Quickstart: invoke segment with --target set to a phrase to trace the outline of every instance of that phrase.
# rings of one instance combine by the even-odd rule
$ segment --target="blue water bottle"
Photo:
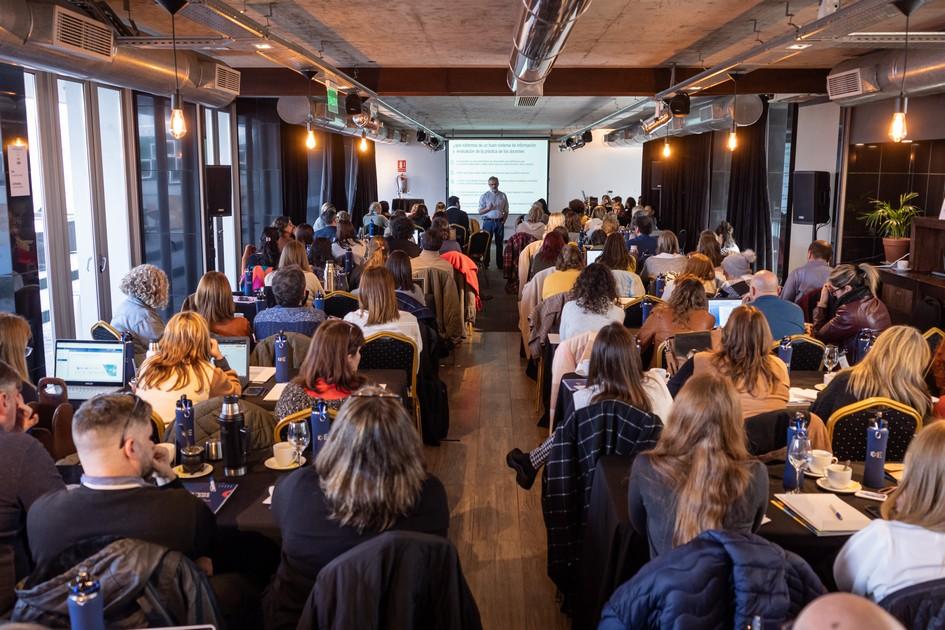
[[[353,251],[349,250],[346,250],[344,256],[344,261],[343,265],[345,274],[350,274],[354,267]]]
[[[793,421],[788,425],[787,434],[787,446],[788,452],[794,438],[798,433],[807,434],[807,427],[805,417],[803,412],[796,412]],[[783,481],[783,486],[785,490],[792,490],[803,485],[803,481],[799,481],[794,467],[786,457]]]
[[[883,488],[886,484],[884,467],[889,433],[887,424],[881,412],[877,412],[871,425],[867,430],[867,449],[863,481],[865,486],[873,488]]]
[[[578,239],[578,246],[583,252],[586,235],[583,229],[579,232]]]
[[[247,297],[251,297],[254,295],[253,286],[253,273],[251,268],[247,268],[244,274],[242,282],[242,291],[243,295]]]
[[[85,566],[80,566],[76,576],[69,582],[68,609],[71,627],[72,630],[105,630],[104,613],[104,604],[99,581],[91,574],[89,568]]]
[[[661,297],[664,291],[666,281],[665,274],[659,273],[655,281],[655,289],[657,297]]]
[[[855,345],[856,351],[855,362],[858,363],[863,360],[871,347],[874,340],[872,329],[864,328],[857,333]]]
[[[287,383],[290,379],[290,350],[285,333],[281,331],[276,335],[274,344],[275,358],[275,383]]]
[[[135,357],[132,335],[128,332],[121,332],[121,341],[123,345],[123,385],[127,385],[136,376]]]
[[[646,321],[649,316],[653,306],[653,304],[649,297],[645,297],[642,302],[641,307],[642,316],[641,319],[641,324],[646,322]]]
[[[177,462],[183,462],[182,457],[181,450],[186,447],[195,445],[193,404],[185,395],[181,395],[180,399],[176,402],[175,409],[176,442],[177,452]]]
[[[375,235],[375,231],[376,227],[374,222],[375,221],[371,220],[368,225],[368,236],[370,237],[374,237]]]
[[[785,336],[781,340],[778,347],[778,357],[784,362],[790,372],[793,350],[791,341],[789,337]]]
[[[317,399],[312,409],[311,417],[312,451],[312,462],[324,444],[330,429],[330,420],[325,401],[321,399]]]
[[[325,297],[323,291],[319,290],[316,293],[314,300],[314,308],[318,310],[324,311],[325,307]]]

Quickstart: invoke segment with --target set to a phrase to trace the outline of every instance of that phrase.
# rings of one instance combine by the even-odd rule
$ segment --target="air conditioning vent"
[[[864,91],[860,68],[828,75],[827,80],[827,88],[829,99],[834,100],[863,95]]]
[[[52,45],[57,48],[65,49],[84,56],[109,61],[114,57],[114,36],[110,27],[102,23],[59,6],[55,6]]]
[[[215,78],[214,85],[217,89],[231,93],[237,97],[240,93],[240,81],[241,77],[240,72],[225,65],[215,64]]]
[[[713,120],[714,116],[714,109],[712,104],[708,104],[699,108],[699,118],[700,122],[707,122]]]
[[[515,96],[514,107],[534,107],[538,104],[540,97],[538,96]]]

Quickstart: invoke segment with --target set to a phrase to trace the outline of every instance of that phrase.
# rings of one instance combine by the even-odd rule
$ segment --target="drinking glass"
[[[306,449],[310,442],[311,436],[310,428],[307,421],[290,422],[287,428],[287,441],[295,448],[295,460],[297,465],[301,465],[301,453]]]
[[[825,351],[823,361],[824,365],[826,368],[827,372],[831,372],[839,364],[839,351],[836,345],[827,345]]]
[[[808,465],[811,454],[811,444],[806,434],[798,432],[794,437],[788,449],[788,458],[789,462],[795,470],[797,482],[797,486],[792,493],[800,493],[803,482],[803,476],[802,471],[804,467]]]

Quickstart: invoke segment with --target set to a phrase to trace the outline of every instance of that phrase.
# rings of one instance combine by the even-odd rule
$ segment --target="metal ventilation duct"
[[[827,78],[830,99],[844,106],[854,105],[866,102],[898,97],[903,77],[905,50],[883,50],[844,62],[833,68]],[[910,97],[945,92],[945,57],[940,49],[909,49],[908,67],[905,71],[904,92]]]
[[[510,89],[518,96],[540,97],[543,93],[543,83],[550,72],[557,57],[561,52],[575,23],[590,5],[591,0],[523,0],[523,12],[517,27],[507,75],[507,82]]]
[[[310,120],[315,127],[339,134],[360,137],[363,131],[369,140],[386,144],[395,144],[399,142],[404,142],[396,129],[389,127],[383,122],[379,122],[361,127],[347,125],[348,117],[344,116],[338,117],[329,113],[325,102],[316,101],[304,96],[284,96],[279,98],[276,105],[278,115],[284,122],[294,125],[304,125]]]
[[[174,63],[171,50],[141,49],[118,45],[111,48],[111,54],[101,46],[101,37],[88,50],[84,49],[91,40],[87,37],[77,37],[64,43],[63,17],[77,24],[82,21],[88,29],[100,25],[110,32],[112,26],[97,22],[63,4],[30,0],[3,0],[3,9],[0,13],[0,60],[82,79],[87,79],[155,94],[172,94],[175,89]],[[179,50],[177,56],[181,93],[185,100],[213,107],[225,107],[235,98],[239,85],[239,72],[193,52]]]
[[[661,139],[666,136],[677,137],[715,131],[726,131],[731,128],[733,117],[733,104],[735,107],[734,116],[737,126],[748,126],[758,121],[764,110],[763,100],[755,94],[737,97],[737,105],[733,96],[720,97],[704,101],[692,107],[691,113],[684,117],[673,118],[668,124],[652,134],[648,134],[644,131],[642,123],[638,122],[624,129],[616,130],[605,135],[604,142],[612,146],[635,146],[654,139]]]

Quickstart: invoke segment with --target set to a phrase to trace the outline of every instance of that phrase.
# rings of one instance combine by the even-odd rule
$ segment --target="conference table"
[[[403,370],[391,369],[370,369],[366,370],[359,370],[358,373],[366,378],[366,384],[383,385],[386,390],[399,395],[404,402],[408,399],[409,387],[406,374]],[[274,375],[263,383],[255,383],[251,384],[262,387],[263,391],[257,395],[251,396],[244,395],[243,399],[269,411],[274,411],[277,399],[266,400],[266,396],[276,385]],[[297,376],[298,370],[290,370],[290,378]]]

